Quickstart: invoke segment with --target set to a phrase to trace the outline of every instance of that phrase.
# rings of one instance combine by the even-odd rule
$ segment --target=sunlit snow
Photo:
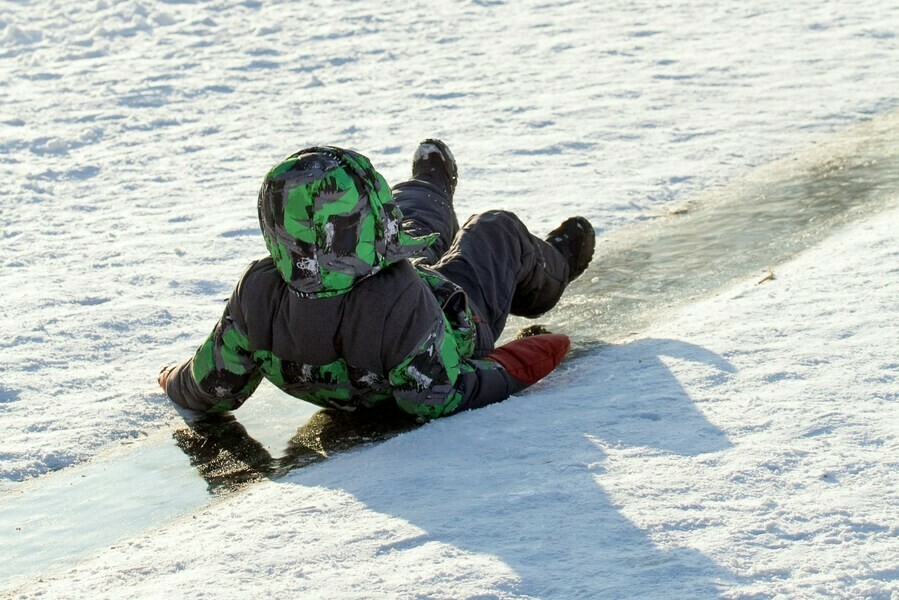
[[[214,498],[171,438],[184,421],[154,383],[161,365],[185,359],[204,341],[245,266],[267,252],[256,222],[256,193],[267,168],[301,147],[328,143],[363,151],[392,184],[406,177],[419,140],[436,136],[449,144],[459,164],[458,216],[494,208],[512,209],[540,236],[571,214],[584,214],[598,230],[597,263],[562,306],[579,318],[547,317],[574,337],[592,331],[590,293],[610,277],[627,279],[629,264],[602,262],[637,247],[647,229],[678,226],[677,215],[759,182],[759,174],[820,167],[820,182],[858,191],[852,164],[822,151],[865,124],[895,123],[899,82],[899,6],[886,0],[692,3],[470,0],[443,2],[92,1],[69,2],[5,2],[0,12],[0,476],[0,593],[14,597],[606,598],[895,597],[899,595],[899,381],[899,191],[881,179],[874,199],[813,238],[798,229],[775,264],[749,265],[648,308],[600,343],[590,338],[549,379],[504,403],[453,417]],[[279,451],[311,412],[268,387],[235,414],[260,445]],[[709,255],[708,272],[734,262]]]

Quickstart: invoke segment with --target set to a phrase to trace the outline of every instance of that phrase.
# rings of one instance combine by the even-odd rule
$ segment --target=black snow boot
[[[566,220],[555,229],[549,233],[545,241],[557,249],[565,258],[569,266],[569,274],[568,281],[571,282],[582,274],[589,264],[593,256],[595,244],[595,232],[591,224],[584,217],[573,217]]]
[[[439,140],[430,138],[421,142],[413,157],[412,172],[413,178],[429,182],[446,192],[450,199],[453,197],[457,182],[457,166],[453,155],[445,143]]]

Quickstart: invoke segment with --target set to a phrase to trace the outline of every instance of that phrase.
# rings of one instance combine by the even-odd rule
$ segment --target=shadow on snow
[[[558,376],[566,380],[564,395],[554,399],[547,387],[535,394],[428,424],[420,434],[402,436],[366,451],[364,468],[345,469],[350,463],[338,460],[316,469],[287,472],[364,443],[384,439],[415,427],[405,418],[389,411],[362,415],[323,410],[296,432],[282,457],[274,458],[232,417],[193,425],[193,429],[176,431],[176,439],[212,489],[231,488],[267,476],[288,485],[319,486],[346,491],[371,510],[399,517],[424,530],[424,534],[404,543],[388,542],[382,552],[404,551],[437,541],[466,551],[496,556],[516,572],[521,580],[508,593],[553,597],[637,596],[716,597],[736,580],[734,575],[699,552],[686,548],[660,548],[625,516],[601,485],[607,455],[602,446],[639,447],[686,457],[718,452],[732,447],[725,434],[706,419],[660,357],[705,363],[717,378],[735,371],[725,359],[703,348],[675,340],[645,339],[618,346],[608,346],[573,360]]]

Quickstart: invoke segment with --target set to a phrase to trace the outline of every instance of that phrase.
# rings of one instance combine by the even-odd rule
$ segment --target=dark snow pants
[[[412,180],[393,187],[394,197],[404,216],[403,229],[413,235],[426,235],[436,231],[441,236],[420,260],[463,289],[467,294],[470,306],[480,321],[476,354],[481,357],[492,350],[510,314],[526,317],[536,317],[551,309],[559,300],[568,282],[569,267],[561,253],[544,241],[531,234],[523,223],[512,212],[496,210],[472,216],[460,229],[453,209],[452,200],[442,189],[426,181]]]

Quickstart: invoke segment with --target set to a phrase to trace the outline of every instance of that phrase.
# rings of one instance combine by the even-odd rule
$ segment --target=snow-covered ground
[[[27,512],[30,484],[166,433],[181,420],[154,386],[159,365],[188,356],[206,335],[245,264],[265,251],[255,223],[255,195],[264,170],[284,155],[314,142],[344,145],[365,151],[391,182],[403,178],[418,139],[437,135],[449,141],[460,164],[459,215],[496,207],[513,209],[540,234],[571,213],[582,213],[608,235],[745,176],[763,165],[826,141],[839,131],[899,106],[899,6],[889,0],[675,4],[477,0],[465,2],[99,2],[5,2],[0,9],[0,493]],[[666,313],[656,324],[571,361],[538,390],[242,490],[92,552],[69,565],[40,568],[0,583],[2,592],[21,596],[352,597],[899,597],[899,414],[896,376],[899,371],[899,209],[848,226],[786,264],[772,265],[774,280],[749,279]]]

